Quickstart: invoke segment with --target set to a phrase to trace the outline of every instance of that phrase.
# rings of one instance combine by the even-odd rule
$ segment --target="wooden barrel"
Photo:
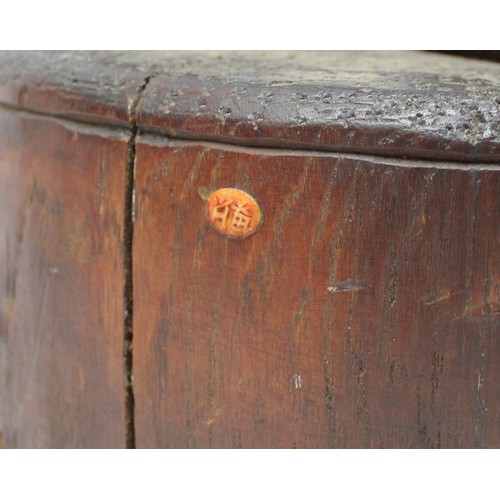
[[[500,447],[500,64],[440,54],[409,52],[199,52],[2,52],[0,56],[0,434],[4,447],[109,448],[428,448]]]

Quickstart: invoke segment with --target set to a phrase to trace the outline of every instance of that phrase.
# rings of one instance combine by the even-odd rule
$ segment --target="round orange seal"
[[[215,191],[208,197],[207,212],[208,219],[213,227],[220,233],[229,237],[238,238],[245,238],[253,234],[260,228],[262,221],[262,214],[259,206],[255,199],[247,193],[241,190],[232,188],[226,188]]]

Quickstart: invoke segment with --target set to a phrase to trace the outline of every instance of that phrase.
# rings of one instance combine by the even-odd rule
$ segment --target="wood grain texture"
[[[0,52],[0,104],[69,117],[82,121],[126,125],[130,119],[131,104],[139,87],[146,79],[152,78],[137,113],[138,124],[141,129],[173,137],[263,146],[374,154],[385,156],[495,162],[500,161],[500,65],[490,62],[469,60],[441,54],[390,51],[284,52],[182,52],[177,51],[121,52]]]
[[[123,447],[125,443],[123,360],[123,214],[127,134],[0,109],[0,430],[7,448],[36,448]]]
[[[163,140],[146,135],[139,140],[137,156],[134,257],[134,367],[137,447],[404,447],[500,447],[500,396],[498,390],[500,358],[500,267],[497,250],[500,239],[500,170],[496,167],[393,160],[356,156],[267,150]],[[246,240],[230,240],[214,231],[205,218],[206,193],[224,186],[242,189],[256,198],[264,213],[263,229]]]
[[[131,106],[139,88],[149,74],[140,67],[140,60],[135,64],[119,64],[119,52],[91,51],[0,51],[0,102],[8,106],[50,115],[63,117],[85,122],[128,127],[130,118]]]
[[[500,239],[500,65],[439,54],[409,52],[0,52],[0,445],[8,447],[116,447],[133,445],[134,430],[140,447],[500,447],[500,265],[498,254]],[[265,214],[262,229],[244,241],[228,240],[207,224],[205,202],[211,191],[226,187],[242,189],[255,197]]]

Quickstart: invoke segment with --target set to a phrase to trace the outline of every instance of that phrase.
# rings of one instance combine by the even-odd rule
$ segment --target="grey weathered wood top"
[[[250,145],[376,154],[401,157],[494,162],[500,161],[500,64],[439,54],[410,52],[153,52],[0,52],[0,101],[3,105],[95,123],[129,126],[138,126],[140,130],[181,138],[191,138]]]

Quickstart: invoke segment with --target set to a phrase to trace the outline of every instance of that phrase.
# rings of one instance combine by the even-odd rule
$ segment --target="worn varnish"
[[[150,79],[137,114],[137,122],[141,129],[180,138],[274,147],[362,153],[390,156],[489,162],[500,160],[500,65],[491,62],[475,61],[440,54],[390,51],[248,52],[225,51],[191,52],[26,52],[0,53],[0,103],[89,122],[126,124],[137,89],[145,80]]]
[[[96,52],[76,51],[0,51],[0,103],[12,107],[49,115],[63,117],[82,122],[122,126],[129,126],[131,107],[137,95],[138,89],[150,73],[140,68],[140,60],[133,64],[121,64],[117,61],[121,53],[100,51]]]
[[[387,160],[368,157],[271,151],[161,140],[146,136],[139,141],[137,153],[134,258],[134,365],[137,446],[149,447],[500,447],[500,401],[498,394],[500,343],[500,270],[497,251],[500,234],[500,178],[497,167]],[[213,231],[206,222],[203,193],[231,185],[253,194],[267,217],[261,231],[247,240],[229,240]]]
[[[157,68],[157,76],[151,80],[141,106],[138,121],[142,129],[180,138],[202,139],[240,144],[374,154],[389,156],[485,161],[500,160],[500,65],[493,63],[462,60],[455,57],[411,52],[342,52],[315,52],[221,53],[172,55]],[[153,63],[158,58],[150,56]]]
[[[125,431],[123,368],[123,212],[127,142],[126,134],[0,109],[0,351],[0,430],[6,447],[28,448],[123,447]]]
[[[500,447],[500,259],[500,65],[440,54],[404,52],[81,52],[0,52],[0,447],[425,447]],[[234,239],[213,229],[206,212],[210,194],[222,188],[241,189],[256,199],[265,222],[246,239]]]

